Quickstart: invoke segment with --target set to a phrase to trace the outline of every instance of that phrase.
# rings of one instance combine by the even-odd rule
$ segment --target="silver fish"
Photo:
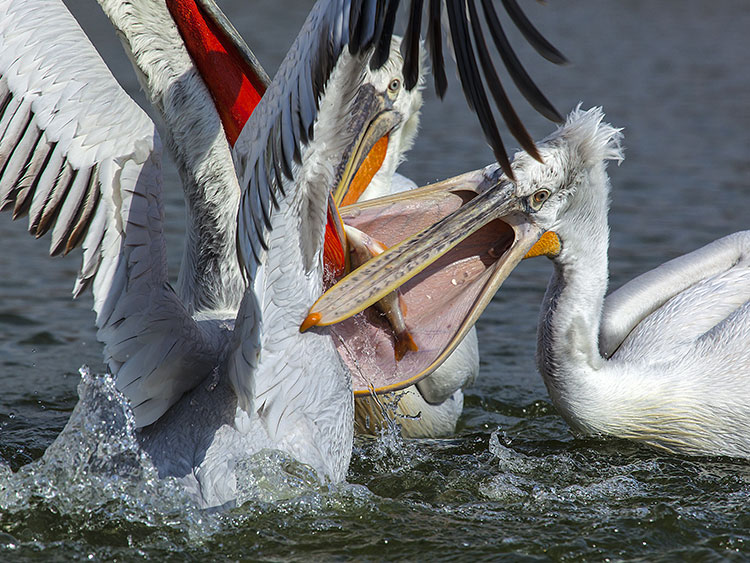
[[[404,302],[396,289],[374,304],[385,315],[394,331],[395,340],[394,353],[396,361],[400,361],[408,351],[417,351],[418,347],[411,335],[406,324],[404,316],[406,312]],[[348,225],[344,226],[349,246],[351,267],[356,268],[388,249],[385,245],[361,231]]]

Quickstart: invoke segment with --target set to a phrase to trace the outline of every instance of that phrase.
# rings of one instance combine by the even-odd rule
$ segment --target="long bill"
[[[337,185],[333,190],[333,198],[337,206],[356,202],[382,164],[387,150],[390,132],[403,121],[403,115],[393,108],[393,103],[385,94],[376,92],[373,86],[369,84],[361,87],[353,105],[354,112],[351,118],[349,128],[356,128],[359,132],[348,148],[348,155],[339,171],[340,177]]]
[[[360,380],[353,368],[355,394],[394,391],[415,383],[435,370],[458,345],[510,273],[541,237],[543,231],[524,218],[523,202],[515,197],[515,186],[504,178],[496,165],[437,184],[342,209],[342,217],[345,222],[392,246],[332,286],[312,307],[304,326],[328,326],[342,344],[352,355],[363,348],[369,349],[384,373],[376,382]],[[387,361],[392,338],[386,326],[379,331],[363,328],[378,325],[377,313],[367,308],[398,288],[403,302],[406,323],[419,350],[407,353],[401,361]],[[366,318],[357,320],[363,310]]]
[[[270,79],[253,53],[227,18],[213,0],[166,0],[167,7],[203,80],[211,93],[229,143],[233,146],[244,126],[270,84]]]
[[[355,202],[366,188],[382,164],[387,150],[389,134],[404,119],[401,113],[393,109],[391,100],[381,93],[377,93],[371,85],[362,86],[353,105],[354,111],[347,127],[359,131],[347,148],[338,171],[338,181],[330,196],[326,230],[324,258],[327,269],[337,277],[348,271],[349,251],[339,208],[345,202]]]

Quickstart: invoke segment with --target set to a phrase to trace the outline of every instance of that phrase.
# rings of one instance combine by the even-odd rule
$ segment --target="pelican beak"
[[[357,133],[345,151],[337,172],[338,181],[329,198],[324,250],[324,258],[326,269],[333,278],[337,278],[349,271],[349,250],[342,220],[339,214],[339,207],[357,201],[381,166],[386,156],[390,133],[403,119],[402,114],[392,108],[392,101],[383,94],[377,92],[372,85],[368,84],[360,88],[352,105],[352,114],[348,127]]]
[[[185,46],[212,96],[229,144],[233,147],[244,126],[270,84],[270,79],[250,49],[230,22],[213,0],[166,0],[167,7],[184,41]]]
[[[333,192],[333,199],[337,206],[347,205],[357,201],[383,163],[387,151],[390,132],[401,123],[403,117],[401,113],[393,109],[391,100],[381,93],[377,93],[371,84],[361,88],[353,105],[355,111],[349,126],[359,132],[346,151],[339,170],[339,181]]]
[[[374,372],[358,365],[352,368],[355,394],[394,391],[415,383],[433,372],[458,345],[515,266],[530,252],[544,231],[528,219],[525,200],[515,197],[515,185],[507,180],[497,165],[422,188],[341,209],[343,221],[386,243],[389,248],[332,286],[311,308],[305,327],[328,324],[343,347],[342,358],[366,347],[370,348],[381,373],[375,382],[359,374]],[[398,288],[404,305],[406,323],[418,348],[396,363],[392,356],[392,337],[386,322],[378,324],[377,313],[367,308]],[[363,312],[366,322],[357,313]]]

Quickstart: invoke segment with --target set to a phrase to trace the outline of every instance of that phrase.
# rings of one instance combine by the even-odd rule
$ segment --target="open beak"
[[[494,165],[441,182],[386,198],[374,200],[342,209],[342,220],[386,244],[389,248],[332,286],[310,309],[306,327],[327,324],[337,337],[344,359],[366,347],[381,373],[375,382],[359,375],[373,371],[352,366],[355,394],[394,391],[415,383],[435,370],[458,345],[513,269],[532,249],[544,232],[527,218],[524,200],[515,197],[515,186],[504,177],[498,166]],[[407,353],[398,363],[393,358],[392,340],[386,323],[378,322],[377,313],[367,308],[398,288],[403,299],[406,322],[419,351]]]

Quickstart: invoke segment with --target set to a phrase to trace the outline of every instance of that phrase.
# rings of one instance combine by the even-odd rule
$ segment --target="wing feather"
[[[427,6],[427,42],[430,52],[436,92],[440,98],[445,94],[447,83],[442,41],[441,7],[445,6],[448,14],[450,39],[455,49],[459,79],[469,106],[476,112],[486,138],[506,174],[512,178],[512,171],[492,112],[486,102],[488,89],[498,103],[499,110],[511,133],[524,148],[534,145],[525,128],[521,125],[504,93],[494,68],[487,64],[491,59],[481,32],[481,25],[473,0],[430,0]],[[562,118],[549,101],[535,85],[521,64],[504,35],[496,12],[490,0],[482,0],[485,23],[491,31],[497,51],[515,84],[533,108],[552,121],[561,122]],[[415,70],[419,57],[419,44],[417,40],[425,0],[409,0],[409,18],[406,30],[406,39],[403,43],[405,85],[409,90],[417,85]],[[566,58],[541,35],[528,19],[515,0],[503,0],[503,5],[509,18],[538,53],[555,64],[565,64]],[[373,69],[384,65],[394,28],[394,23],[400,0],[381,0],[378,4],[378,24],[375,31],[376,50],[371,62]],[[352,12],[358,15],[357,22],[359,26],[365,12],[365,0],[352,0]],[[473,30],[474,41],[485,78],[478,71],[477,60],[468,31],[470,24]],[[351,39],[364,44],[363,35],[358,27],[352,31]],[[353,53],[363,48],[361,44],[349,46]]]
[[[364,13],[351,15],[349,1],[333,1],[316,4],[261,102],[244,128],[234,147],[235,162],[243,191],[240,207],[238,231],[238,253],[248,275],[252,278],[266,247],[271,209],[267,202],[278,201],[280,197],[298,197],[285,192],[280,172],[289,181],[294,181],[301,167],[302,149],[311,139],[322,95],[331,73],[348,41],[350,21],[369,13],[370,5],[364,5]],[[366,33],[369,19],[365,18],[363,25]],[[324,199],[327,194],[321,193],[317,198]],[[323,207],[310,204],[312,209]]]
[[[13,186],[17,185],[27,167],[32,159],[31,156],[41,140],[42,134],[36,125],[32,124],[27,130],[25,135],[16,146],[12,153],[6,162],[4,167],[0,172],[0,201],[1,204],[8,195]]]
[[[60,158],[61,166],[53,182],[54,182],[49,199],[45,202],[39,223],[36,229],[36,235],[39,237],[46,233],[53,224],[56,224],[58,213],[62,204],[66,199],[77,174],[78,170],[74,170],[63,154],[58,144],[57,153]],[[22,200],[18,195],[16,203],[17,207],[14,211],[14,218],[20,217],[21,213],[18,207]],[[52,255],[53,244],[50,248],[50,254]],[[53,169],[49,168],[45,173],[49,173]]]
[[[313,88],[311,68],[305,65],[302,70],[304,74],[303,78],[298,82],[299,88],[299,93],[300,111],[299,116],[301,125],[309,142],[314,141],[314,126],[317,109],[316,98]]]
[[[474,0],[467,0],[476,47],[483,72],[495,100],[496,105],[512,134],[519,142],[524,150],[537,160],[541,159],[534,142],[519,118],[506,94],[492,62],[484,37],[481,25],[477,13]]]
[[[750,231],[743,231],[721,238],[699,249],[669,261],[654,269],[635,278],[607,296],[603,310],[599,337],[600,349],[605,356],[618,358],[632,354],[637,355],[650,351],[657,355],[680,349],[674,346],[675,341],[684,342],[690,345],[750,300]]]
[[[16,115],[21,104],[22,100],[14,97],[11,97],[4,106],[2,116],[0,120],[0,133],[4,138],[7,133],[11,122]],[[12,149],[11,147],[5,147],[0,153],[0,158],[6,159]]]
[[[511,46],[503,30],[491,0],[482,0],[482,6],[493,40],[507,70],[519,90],[531,105],[541,114],[553,122],[562,122],[563,118],[546,98],[535,84],[524,68]],[[552,61],[561,64],[566,61],[558,51],[559,58]],[[491,89],[495,89],[490,85]],[[541,36],[537,34],[544,41]]]
[[[162,118],[166,143],[180,172],[187,210],[185,257],[181,266],[177,287],[178,294],[191,310],[201,312],[237,309],[245,289],[245,283],[236,256],[236,229],[240,191],[232,160],[229,142],[213,97],[190,54],[170,12],[170,7],[186,2],[151,2],[140,0],[97,0],[119,33],[143,88]],[[223,28],[227,39],[234,42],[241,64],[252,67],[255,73],[249,79],[264,82],[267,78],[250,51],[214,3],[198,1],[198,11],[209,23]]]
[[[441,0],[430,0],[429,4],[428,21],[428,31],[427,39],[431,56],[432,70],[436,92],[440,98],[443,98],[447,89],[447,80],[445,70],[445,64],[442,49],[442,27],[441,20],[442,16],[441,7]],[[403,54],[406,57],[408,53]]]
[[[559,51],[541,35],[531,23],[520,8],[515,0],[502,0],[506,11],[516,26],[521,32],[532,47],[542,56],[551,62],[558,64],[564,64],[568,61],[563,54]]]
[[[84,200],[74,221],[70,226],[67,235],[63,235],[62,240],[66,240],[65,248],[61,250],[66,254],[76,247],[82,239],[87,227],[90,223],[98,205],[100,192],[98,186],[99,180],[98,165],[94,165],[89,176],[89,183],[87,187]]]
[[[224,343],[214,329],[194,321],[167,282],[166,255],[162,230],[163,212],[161,198],[161,146],[153,123],[119,86],[61,1],[25,0],[1,0],[0,5],[0,161],[0,206],[13,207],[14,217],[30,211],[30,232],[38,237],[51,229],[50,254],[69,251],[79,244],[83,247],[83,261],[73,290],[76,295],[92,282],[99,339],[104,342],[106,362],[132,403],[139,427],[153,422],[184,393],[212,371]]]
[[[301,121],[299,97],[299,88],[297,84],[290,88],[289,101],[289,107],[287,114],[289,119],[288,123],[291,128],[291,137],[294,141],[293,147],[294,149],[294,161],[298,165],[302,165],[300,145],[307,145],[307,137],[306,133],[301,125]],[[258,161],[263,162],[265,156]]]
[[[22,136],[29,126],[31,122],[30,110],[30,101],[19,101],[8,113],[5,122],[5,127],[0,121],[0,131],[2,131],[2,137],[8,139],[8,145],[4,147],[0,154],[0,162],[4,173],[12,156],[16,153],[16,147],[19,143]]]
[[[403,39],[404,49],[404,84],[407,89],[411,90],[417,85],[419,77],[420,51],[419,47],[421,24],[424,0],[415,0],[411,5],[408,21]]]

